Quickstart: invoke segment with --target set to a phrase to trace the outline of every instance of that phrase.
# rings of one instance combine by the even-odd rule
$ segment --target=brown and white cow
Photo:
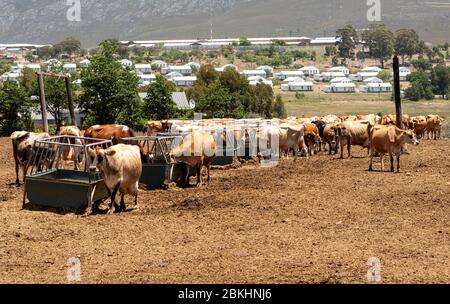
[[[58,135],[63,136],[69,136],[68,142],[73,145],[78,145],[81,147],[63,147],[61,151],[63,161],[73,161],[74,165],[74,169],[77,170],[79,165],[82,161],[82,150],[81,145],[83,144],[81,138],[81,133],[80,129],[76,126],[64,126],[60,128]]]
[[[109,214],[115,213],[116,196],[119,191],[121,195],[120,207],[120,211],[126,211],[126,208],[124,200],[124,195],[132,195],[135,199],[135,207],[138,207],[138,185],[140,177],[142,173],[142,165],[139,147],[130,145],[119,144],[106,149],[102,149],[98,147],[94,150],[89,151],[94,159],[91,169],[97,169],[102,175],[106,186],[110,192],[111,204],[108,213]]]
[[[324,145],[328,145],[329,149],[329,153],[330,155],[339,153],[338,152],[338,146],[339,148],[338,142],[338,138],[335,126],[337,125],[335,124],[327,124],[325,127],[323,135],[323,141]]]
[[[98,139],[112,140],[113,144],[116,145],[120,143],[123,138],[135,137],[135,132],[130,128],[128,126],[115,124],[109,125],[99,125],[93,126],[87,129],[84,133],[84,137]]]
[[[196,186],[201,188],[201,171],[203,167],[206,167],[207,173],[207,181],[209,184],[210,178],[210,171],[212,162],[216,155],[217,151],[216,143],[213,136],[211,133],[199,131],[193,131],[183,138],[183,141],[171,150],[171,158],[178,163],[184,163],[186,166],[186,174],[184,177],[183,184],[184,188],[189,186],[189,168],[195,168],[196,170],[197,181]]]
[[[279,136],[280,158],[285,154],[288,159],[290,151],[293,151],[295,159],[297,160],[298,152],[300,150],[304,152],[308,156],[307,148],[304,137],[305,137],[305,127],[302,125],[292,124],[287,125],[283,126],[279,129]]]
[[[13,149],[13,153],[15,164],[16,181],[16,185],[20,186],[19,175],[19,167],[22,167],[23,171],[23,181],[25,181],[26,173],[26,168],[27,164],[30,159],[34,142],[37,140],[45,139],[51,136],[47,133],[36,133],[24,131],[17,131],[12,134],[11,137]]]
[[[442,126],[445,120],[444,119],[438,115],[433,115],[431,114],[427,116],[426,121],[426,130],[428,138],[436,140],[440,139]]]
[[[370,133],[373,126],[371,122],[367,121],[348,121],[335,125],[334,129],[337,133],[339,145],[340,145],[341,153],[340,158],[343,159],[344,157],[344,147],[347,146],[348,152],[348,158],[351,158],[351,146],[360,146],[364,148],[370,149]]]
[[[391,125],[392,126],[375,126],[372,131],[371,138],[370,161],[369,171],[373,171],[373,159],[376,152],[380,154],[381,162],[381,167],[382,173],[384,170],[384,162],[383,157],[386,153],[390,156],[391,166],[391,172],[394,172],[394,156],[398,157],[397,158],[397,171],[400,172],[400,157],[402,153],[402,147],[406,144],[410,143],[416,145],[420,144],[419,143],[416,136],[414,132],[410,130],[404,130],[400,129],[395,126]]]

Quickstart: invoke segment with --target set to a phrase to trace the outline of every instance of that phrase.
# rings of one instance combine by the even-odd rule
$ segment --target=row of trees
[[[417,71],[413,72],[409,77],[409,80],[411,84],[409,88],[405,90],[405,97],[410,100],[415,101],[419,100],[424,99],[430,100],[435,98],[435,95],[439,95],[444,99],[449,99],[450,73],[450,67],[448,67],[444,64],[440,64],[433,67],[429,66],[429,68],[422,68],[422,66],[418,67]]]
[[[445,57],[443,51],[448,53],[448,43],[436,47],[430,48],[420,38],[417,32],[413,29],[401,29],[393,33],[385,24],[372,24],[368,29],[359,34],[352,25],[348,25],[336,31],[336,36],[341,39],[337,44],[337,52],[331,48],[327,48],[327,55],[334,55],[339,57],[344,61],[355,58],[363,60],[368,56],[379,60],[383,68],[385,61],[389,59],[395,54],[401,56],[404,65],[406,57],[412,58],[415,54],[425,54],[431,60],[436,60],[435,64],[441,62]],[[357,51],[361,44],[363,48]]]

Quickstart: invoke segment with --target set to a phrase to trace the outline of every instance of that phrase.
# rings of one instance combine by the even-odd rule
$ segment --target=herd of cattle
[[[397,128],[395,115],[378,116],[370,113],[370,115],[310,117],[294,118],[283,120],[270,120],[254,119],[250,120],[218,119],[195,121],[169,120],[148,122],[148,136],[157,136],[163,134],[179,134],[183,139],[171,148],[170,157],[173,162],[185,164],[189,168],[194,168],[197,179],[197,186],[201,186],[202,169],[206,168],[207,181],[210,181],[210,169],[219,148],[230,144],[228,135],[232,133],[233,143],[237,146],[249,147],[256,142],[255,156],[260,160],[271,156],[275,149],[279,157],[284,158],[304,156],[309,158],[323,150],[330,154],[338,154],[343,159],[345,147],[350,158],[352,145],[367,148],[370,161],[369,171],[373,169],[372,163],[375,156],[380,156],[383,172],[384,168],[383,155],[390,155],[391,171],[394,172],[394,155],[397,159],[397,170],[400,171],[400,154],[407,152],[408,144],[418,145],[418,139],[440,139],[444,118],[437,115],[411,117],[404,115],[402,119],[403,128]],[[90,159],[89,168],[100,172],[111,195],[110,213],[115,211],[115,200],[117,193],[121,193],[120,211],[125,210],[124,195],[133,195],[137,206],[138,184],[141,175],[143,162],[152,160],[152,155],[137,143],[132,145],[124,144],[122,139],[136,137],[136,133],[126,125],[113,125],[99,125],[82,130],[74,126],[62,127],[57,135],[69,137],[72,144],[82,145],[85,138],[111,140],[113,145],[108,148],[97,147],[89,150],[89,157],[83,157],[84,150],[75,148],[66,149],[63,156],[64,160],[73,162],[76,171],[83,159]],[[27,167],[30,163],[34,141],[50,138],[50,134],[19,131],[11,135],[15,162],[16,182],[19,186],[19,168],[22,167],[25,181]],[[188,186],[190,174],[188,169],[181,185]]]

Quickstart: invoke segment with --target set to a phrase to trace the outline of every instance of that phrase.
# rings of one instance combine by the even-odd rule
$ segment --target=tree
[[[27,91],[29,95],[33,94],[38,95],[34,90],[37,84],[37,77],[35,73],[32,69],[28,68],[24,68],[22,74],[20,78],[20,83]]]
[[[389,71],[385,70],[379,72],[378,77],[379,78],[385,82],[389,82],[391,79],[391,73]]]
[[[283,119],[287,117],[287,114],[284,102],[283,101],[281,95],[277,95],[273,109],[273,116],[279,118]]]
[[[443,64],[439,64],[441,65],[438,65],[432,70],[431,75],[431,83],[433,87],[433,90],[434,94],[441,95],[443,99],[444,99],[446,95],[448,100],[449,87],[450,83],[450,74],[448,68]]]
[[[272,44],[276,46],[286,46],[286,42],[283,40],[274,39],[273,41],[272,39]]]
[[[348,25],[343,28],[337,30],[336,35],[338,39],[337,45],[338,49],[339,56],[345,60],[354,58],[356,45],[359,41],[358,35],[356,31],[352,25]]]
[[[265,118],[270,119],[273,117],[273,113],[274,95],[272,87],[268,85],[260,83],[253,87],[253,91],[254,97],[253,104],[251,108],[251,113],[256,113],[260,115]]]
[[[91,63],[88,68],[84,69],[81,74],[82,84],[82,93],[79,99],[81,107],[87,115],[85,122],[86,126],[94,124],[100,124],[121,123],[137,129],[142,127],[142,119],[136,119],[142,116],[142,103],[138,95],[138,78],[133,72],[131,68],[123,68],[119,61],[118,49],[116,45],[110,41],[105,41],[100,44],[100,47],[96,55],[92,57]]]
[[[410,81],[411,85],[408,89],[405,90],[405,97],[410,100],[415,101],[422,99],[426,99],[429,100],[434,99],[433,87],[431,83],[430,77],[427,72],[419,70],[419,71],[414,72],[410,75],[408,80]]]
[[[81,42],[73,37],[70,37],[54,45],[54,49],[57,55],[58,54],[66,53],[70,55],[71,55],[75,53],[80,52],[81,48]]]
[[[146,98],[144,100],[144,112],[150,119],[157,120],[167,119],[172,118],[176,110],[176,106],[172,98],[172,93],[174,90],[174,86],[170,83],[161,75],[157,75],[155,82],[149,85]]]
[[[420,43],[419,36],[414,29],[401,29],[396,32],[395,45],[395,51],[398,55],[402,57],[402,64],[406,63],[405,62],[405,57],[407,56],[411,59],[413,55],[419,53]]]
[[[247,37],[243,36],[241,37],[240,37],[239,41],[239,45],[242,46],[250,46],[251,44],[251,43],[248,39]]]
[[[325,56],[330,57],[335,56],[337,53],[338,52],[336,47],[334,46],[326,46],[325,49]]]
[[[198,84],[207,86],[214,82],[218,79],[219,75],[219,74],[212,65],[208,64],[204,65],[203,64],[197,74],[197,82]]]
[[[411,62],[414,67],[418,70],[421,70],[426,71],[431,70],[432,66],[433,66],[431,62],[423,57],[424,56],[418,56],[420,57],[416,60],[414,60]]]
[[[5,81],[0,89],[0,136],[9,136],[15,131],[21,130],[30,131],[33,129],[33,124],[31,114],[32,104],[26,90],[14,81]]]
[[[379,25],[375,24],[370,26],[369,30],[368,30],[363,33],[363,39],[369,48],[371,57],[378,59],[380,62],[383,69],[384,67],[385,61],[391,57],[394,53],[394,34],[383,24]]]
[[[234,117],[233,113],[237,108],[232,106],[233,102],[233,98],[228,89],[222,86],[220,82],[216,81],[209,86],[206,91],[206,94],[199,99],[196,104],[196,110],[206,114],[211,118],[217,118]]]

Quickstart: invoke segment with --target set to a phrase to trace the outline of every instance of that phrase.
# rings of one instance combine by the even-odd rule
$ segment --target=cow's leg
[[[344,143],[345,142],[341,141],[340,146],[341,154],[340,158],[343,159],[344,159]]]
[[[124,199],[124,194],[121,194],[120,208],[120,212],[124,212],[126,211],[126,207]]]
[[[329,147],[329,155],[332,155],[332,147],[331,143],[328,143]]]
[[[25,183],[26,176],[27,166],[25,163],[23,166],[22,164],[23,178],[23,183]],[[39,168],[38,169],[39,171]]]
[[[369,171],[372,172],[373,170],[373,163],[374,153],[372,152],[370,156],[370,158]]]
[[[348,147],[348,158],[351,158],[351,145],[349,140],[347,145]]]
[[[183,184],[185,188],[189,187],[189,178],[190,168],[188,164],[185,164],[186,172],[184,183],[185,184]]]
[[[382,153],[380,153],[381,165],[381,171],[384,172],[384,154]]]
[[[19,186],[20,186],[19,175],[19,163],[16,158],[15,162],[15,166],[16,180],[16,185]]]
[[[391,152],[390,155],[391,168],[391,172],[395,172],[394,167],[394,156]]]
[[[108,214],[113,214],[115,211],[115,203],[116,205],[115,199],[120,186],[120,183],[118,183],[114,188],[111,194],[111,199],[110,210],[109,208]]]
[[[197,181],[196,185],[198,189],[199,188],[202,186],[201,180],[201,176],[202,164],[200,164],[197,168]]]
[[[210,174],[211,168],[211,164],[209,164],[206,166],[207,170],[207,182],[209,186],[210,180]]]

